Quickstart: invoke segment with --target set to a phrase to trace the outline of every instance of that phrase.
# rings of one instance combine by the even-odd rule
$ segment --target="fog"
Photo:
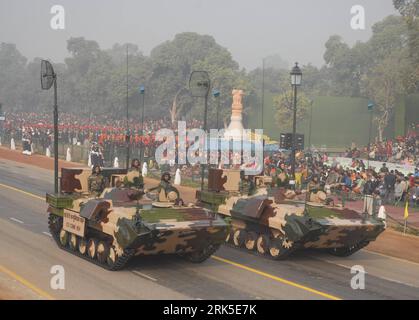
[[[277,53],[290,64],[296,60],[304,64],[309,63],[319,66],[323,64],[324,45],[330,35],[339,33],[348,44],[367,40],[371,34],[371,25],[390,14],[397,14],[391,0],[296,0],[292,1],[274,0],[147,0],[88,0],[45,0],[41,1],[25,0],[0,0],[0,42],[9,42],[16,43],[18,49],[30,60],[35,57],[49,58],[55,61],[61,61],[67,56],[66,41],[71,37],[81,36],[98,42],[102,48],[109,48],[115,43],[124,43],[128,42],[137,44],[144,54],[148,54],[152,48],[164,41],[172,39],[176,33],[188,31],[212,35],[216,41],[228,49],[241,67],[252,69],[260,65],[263,57]],[[350,10],[353,5],[361,5],[365,8],[366,24],[365,30],[353,30],[349,24],[352,17]],[[65,30],[53,30],[50,26],[50,21],[53,16],[50,12],[52,5],[61,4],[65,10]]]

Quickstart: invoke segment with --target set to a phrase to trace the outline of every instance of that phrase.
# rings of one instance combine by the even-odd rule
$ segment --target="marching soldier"
[[[102,193],[106,186],[106,180],[104,176],[102,175],[100,166],[99,165],[95,165],[92,170],[92,174],[89,176],[88,181],[88,191],[96,196],[100,196],[101,192]]]

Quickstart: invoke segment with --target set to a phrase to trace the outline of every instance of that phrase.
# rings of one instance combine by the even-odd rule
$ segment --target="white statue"
[[[142,170],[142,174],[144,177],[148,175],[148,169],[147,162],[144,162],[143,165]]]
[[[242,98],[244,94],[243,90],[234,89],[232,92],[233,97],[232,110],[231,121],[225,133],[225,138],[229,139],[233,137],[233,140],[241,140],[243,133],[242,115],[243,107],[242,102]]]
[[[181,183],[181,177],[180,170],[178,167],[175,174],[174,185],[180,185]]]
[[[113,167],[115,168],[119,168],[119,161],[118,157],[116,157],[114,158]]]
[[[72,161],[70,148],[67,148],[66,157],[66,161],[70,162]]]

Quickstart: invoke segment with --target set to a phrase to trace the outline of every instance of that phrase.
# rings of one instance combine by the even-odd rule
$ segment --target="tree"
[[[282,59],[281,55],[277,53],[278,54],[273,54],[266,57],[265,58],[265,68],[269,69],[270,68],[276,70],[288,70],[289,68],[289,63],[283,59]]]
[[[209,74],[211,79],[218,83],[215,85],[225,88],[225,92],[231,91],[234,81],[241,78],[238,63],[233,60],[229,51],[216,43],[213,37],[206,35],[201,35],[194,33],[189,32],[176,35],[174,39],[163,43],[152,50],[150,55],[153,72],[149,80],[153,91],[154,103],[156,107],[154,112],[170,115],[173,122],[180,117],[186,117],[186,115],[195,116],[202,119],[202,104],[197,104],[195,99],[191,97],[187,90],[190,73],[194,70],[206,70]],[[230,94],[223,94],[223,106]],[[210,124],[213,124],[213,117],[209,115]],[[214,110],[210,109],[210,114]]]
[[[406,16],[413,17],[417,17],[419,14],[419,0],[393,0],[393,4],[395,8],[399,11],[401,15]]]
[[[404,90],[401,79],[402,75],[400,71],[404,67],[400,67],[406,63],[406,59],[400,59],[402,53],[396,51],[376,65],[369,76],[365,78],[365,85],[368,96],[374,100],[377,111],[377,115],[375,117],[378,127],[378,137],[381,142],[382,140],[384,130],[388,124],[390,116],[394,110],[397,98],[404,94]]]
[[[153,103],[153,99],[149,84],[149,80],[152,74],[152,66],[149,58],[143,55],[135,44],[125,43],[127,44],[115,44],[111,49],[106,51],[107,56],[111,58],[111,62],[108,66],[110,73],[108,81],[108,98],[107,107],[116,109],[111,111],[121,114],[125,114],[126,107],[127,83],[127,47],[128,49],[128,101],[129,113],[131,116],[141,111],[138,106],[139,96],[139,86],[143,84],[146,88],[146,97],[147,105]],[[150,115],[148,107],[146,116]]]
[[[410,67],[405,70],[405,76],[403,79],[405,89],[408,93],[419,92],[419,18],[418,20],[419,12],[419,0],[393,0],[393,4],[403,17],[407,25],[408,31],[407,38],[408,36],[408,47],[409,53]]]
[[[25,69],[27,60],[17,49],[15,44],[1,42],[0,47],[0,102],[6,107],[17,109],[25,109],[24,101],[22,99],[22,95],[23,89],[22,84],[25,78]]]
[[[292,90],[289,90],[284,93],[279,95],[274,98],[274,107],[276,110],[275,118],[277,123],[281,130],[288,129],[292,127],[294,104],[294,94]],[[309,113],[309,109],[311,102],[303,92],[299,92],[297,96],[297,121],[301,121],[307,119]]]

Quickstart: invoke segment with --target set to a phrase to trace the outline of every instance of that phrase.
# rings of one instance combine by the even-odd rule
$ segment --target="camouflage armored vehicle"
[[[226,241],[234,246],[257,252],[275,259],[283,259],[295,250],[304,248],[325,249],[334,255],[343,256],[348,256],[359,250],[375,239],[385,228],[385,224],[382,220],[364,216],[357,212],[339,206],[327,205],[318,201],[307,201],[303,198],[298,199],[293,191],[270,188],[270,177],[254,177],[252,192],[248,193],[248,187],[244,192],[240,170],[230,170],[210,169],[209,173],[208,190],[197,192],[198,205],[218,212],[229,220],[231,225],[231,230],[227,237]]]
[[[61,194],[47,194],[50,232],[59,247],[110,270],[122,269],[133,256],[168,254],[178,254],[192,262],[202,262],[211,256],[223,242],[228,232],[228,226],[219,215],[209,210],[191,205],[187,206],[180,204],[176,205],[163,194],[159,195],[158,201],[154,201],[147,197],[141,189],[133,189],[121,187],[110,187],[105,189],[100,196],[94,197],[87,192],[87,179],[91,172],[90,169],[63,168],[61,176]],[[110,185],[118,185],[126,176],[124,170],[116,169],[103,169],[102,174],[110,181]]]

